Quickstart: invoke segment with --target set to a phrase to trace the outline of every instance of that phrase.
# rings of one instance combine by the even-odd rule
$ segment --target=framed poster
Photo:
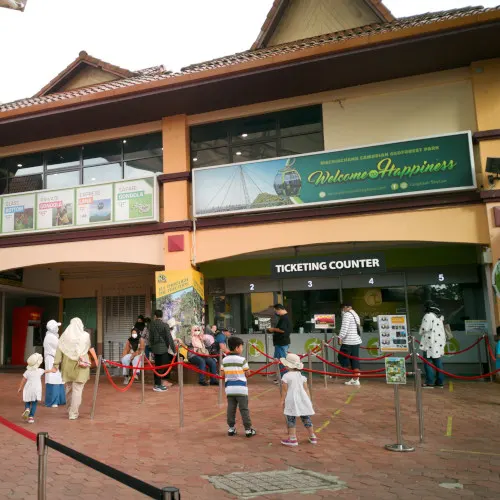
[[[35,215],[34,210],[36,197],[35,193],[27,193],[24,194],[4,196],[2,206],[2,221],[1,225],[2,233],[19,233],[33,231],[35,227]]]
[[[38,230],[63,229],[73,226],[75,221],[75,193],[74,189],[66,189],[66,190],[42,192],[37,193],[36,228]]]
[[[405,315],[382,315],[378,317],[379,339],[380,352],[408,352],[409,348],[408,335],[407,320]]]
[[[101,184],[103,185],[87,186],[76,188],[76,201],[77,205],[76,226],[99,225],[113,222],[113,184]]]

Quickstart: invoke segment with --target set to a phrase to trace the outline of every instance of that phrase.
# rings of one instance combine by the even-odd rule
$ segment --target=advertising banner
[[[313,318],[314,320],[314,328],[317,329],[334,329],[335,327],[335,314],[315,314]]]
[[[163,311],[163,321],[166,322],[173,317],[180,326],[178,337],[189,343],[190,341],[191,327],[195,325],[202,326],[204,322],[204,279],[202,274],[193,269],[176,271],[159,271],[155,273],[156,291],[156,308]]]
[[[404,357],[385,357],[386,380],[387,384],[406,384],[406,368],[405,361]]]
[[[476,183],[470,131],[447,135],[367,146],[348,150],[332,151],[220,166],[193,169],[193,193],[194,215],[198,217],[296,207],[415,195],[439,192],[475,189]]]
[[[379,339],[380,352],[408,352],[409,349],[408,336],[407,320],[405,315],[383,315],[378,317]]]
[[[4,196],[0,196],[0,236],[32,231],[41,232],[81,228],[91,226],[129,224],[136,222],[159,221],[159,211],[158,190],[156,176],[96,185],[81,186],[56,190],[47,190]]]

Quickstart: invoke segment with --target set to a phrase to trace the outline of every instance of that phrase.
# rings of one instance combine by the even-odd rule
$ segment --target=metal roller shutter
[[[114,361],[120,361],[123,348],[126,341],[130,335],[130,330],[134,326],[137,316],[145,313],[145,305],[146,299],[145,295],[132,295],[130,296],[111,296],[103,297],[104,306],[103,310],[104,322],[104,358]]]

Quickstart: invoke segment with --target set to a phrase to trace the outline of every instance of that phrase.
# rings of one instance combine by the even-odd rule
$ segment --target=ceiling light
[[[18,165],[17,163],[17,167],[19,167],[19,168],[23,166],[20,162]]]
[[[240,137],[244,138],[248,137],[248,134],[246,133],[244,133],[240,135],[242,136]]]
[[[95,181],[97,179],[95,178],[91,178],[91,181]]]
[[[127,140],[125,140],[121,141],[125,144],[127,143]]]
[[[196,162],[197,160],[196,156],[194,159],[193,157],[193,162]]]
[[[241,151],[237,151],[235,154],[238,156],[242,155],[242,152]]]

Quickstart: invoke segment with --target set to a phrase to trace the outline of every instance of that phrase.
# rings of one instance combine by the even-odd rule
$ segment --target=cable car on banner
[[[274,189],[279,196],[293,197],[298,195],[301,189],[302,183],[301,177],[299,173],[293,166],[295,164],[296,158],[289,158],[286,163],[284,168],[278,171],[274,180]]]

